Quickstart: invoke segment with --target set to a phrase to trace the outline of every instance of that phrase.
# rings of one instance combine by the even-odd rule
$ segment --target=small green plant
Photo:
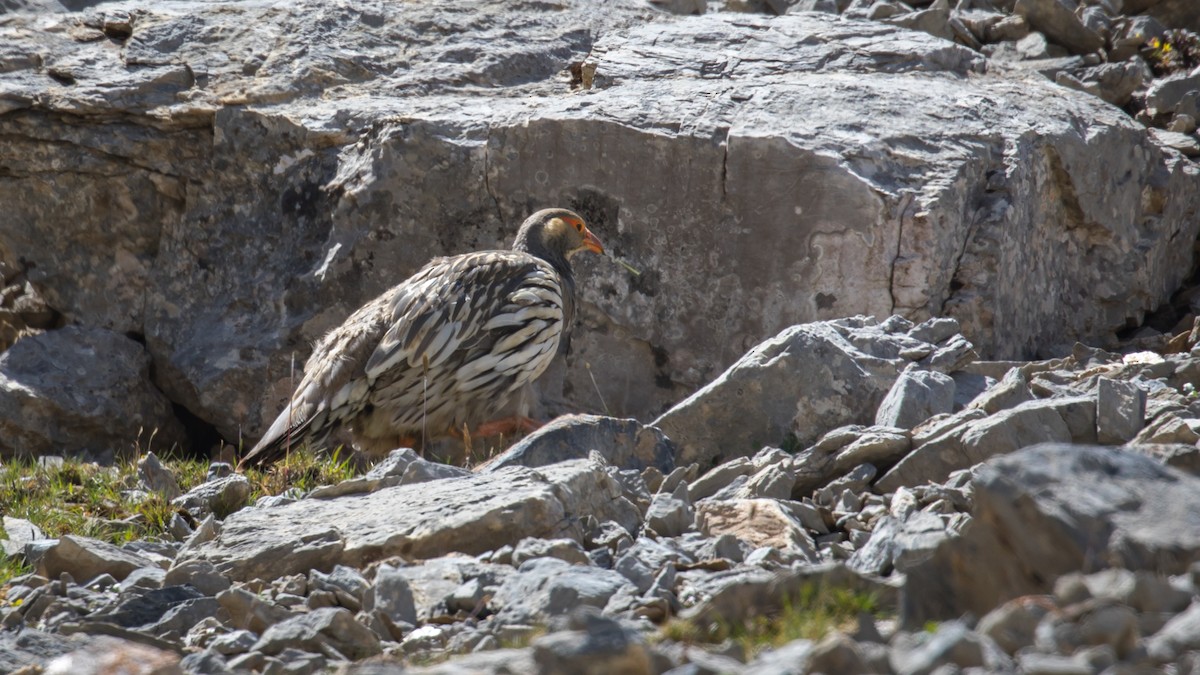
[[[704,626],[685,620],[671,620],[662,629],[662,638],[687,643],[719,642],[729,639],[739,642],[748,655],[766,648],[778,647],[797,639],[817,640],[834,631],[854,629],[860,613],[878,617],[884,615],[874,594],[816,584],[805,584],[796,595],[784,598],[781,611],[754,617],[740,622],[717,622]]]
[[[280,494],[290,489],[306,492],[320,486],[334,484],[356,476],[356,463],[352,452],[340,446],[328,455],[316,451],[305,445],[288,454],[285,458],[266,470],[248,469],[244,472],[253,486],[251,501],[261,496]]]
[[[119,545],[134,540],[161,540],[169,537],[169,525],[178,508],[162,495],[140,490],[136,458],[107,467],[67,458],[60,463],[42,464],[30,458],[15,458],[0,465],[0,514],[30,521],[51,538],[72,534],[98,539]],[[355,466],[350,453],[338,448],[330,458],[305,450],[298,451],[267,471],[250,470],[245,473],[253,485],[251,501],[261,496],[278,494],[294,487],[304,492],[318,486],[337,483],[355,475]],[[162,460],[185,492],[205,481],[210,463],[205,460],[174,457]],[[32,571],[18,558],[0,558],[0,594],[10,578]]]
[[[1154,73],[1160,77],[1174,73],[1188,71],[1200,64],[1200,36],[1188,30],[1176,29],[1167,32],[1163,38],[1150,38],[1140,51]]]

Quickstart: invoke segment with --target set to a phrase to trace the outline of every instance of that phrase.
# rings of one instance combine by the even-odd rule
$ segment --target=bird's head
[[[528,217],[519,229],[513,248],[517,250],[523,250],[543,258],[568,260],[575,254],[581,251],[590,251],[596,253],[603,253],[604,249],[599,239],[590,232],[583,220],[578,214],[566,209],[553,208],[539,211]]]

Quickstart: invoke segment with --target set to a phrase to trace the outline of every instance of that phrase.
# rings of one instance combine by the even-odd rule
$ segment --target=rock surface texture
[[[857,314],[955,317],[983,355],[1021,357],[1084,337],[1103,340],[1164,302],[1186,274],[1198,227],[1200,179],[1191,164],[1128,116],[1094,96],[1057,85],[1036,69],[1009,64],[1001,25],[1010,19],[1071,44],[1110,45],[1082,23],[1057,34],[1042,18],[1064,3],[1024,1],[1010,17],[989,2],[952,18],[944,8],[896,15],[826,2],[845,16],[800,11],[806,3],[763,3],[768,16],[726,11],[681,17],[638,2],[513,3],[479,0],[449,9],[437,3],[102,3],[78,13],[11,14],[0,29],[5,65],[0,80],[0,154],[7,159],[0,195],[11,211],[0,244],[5,281],[29,283],[65,321],[144,337],[158,388],[227,441],[256,436],[280,408],[313,341],[365,301],[408,275],[432,255],[508,245],[517,223],[536,207],[562,204],[580,211],[612,250],[643,271],[637,277],[606,261],[582,262],[582,311],[573,351],[541,387],[543,408],[650,418],[709,380],[755,343],[791,324]]]
[[[0,672],[313,673],[1198,673],[1200,662],[1200,291],[1179,284],[1191,273],[1200,206],[1197,78],[1200,14],[1186,1],[962,0],[956,3],[840,0],[392,3],[110,2],[14,0],[0,18],[0,202],[8,206],[0,250],[0,453],[91,450],[95,460],[131,446],[135,425],[171,440],[253,437],[285,396],[313,338],[436,253],[506,246],[513,226],[537,206],[571,206],[637,274],[602,259],[580,264],[582,305],[573,347],[540,389],[540,412],[572,411],[469,469],[398,449],[344,481],[301,490],[301,476],[241,474],[215,461],[203,481],[137,446],[136,471],[111,494],[145,507],[135,516],[158,540],[98,539],[63,530],[62,517],[4,505],[0,606]],[[90,524],[133,526],[75,498],[114,471],[48,459]],[[42,475],[5,465],[4,493],[37,488]]]

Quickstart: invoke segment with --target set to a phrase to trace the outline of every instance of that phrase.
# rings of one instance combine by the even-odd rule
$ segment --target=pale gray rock
[[[0,355],[0,456],[28,456],[87,451],[132,454],[135,447],[153,442],[155,447],[169,447],[186,443],[182,426],[175,418],[169,401],[150,381],[151,358],[142,345],[118,333],[103,328],[70,326],[23,338]]]
[[[187,511],[199,521],[210,515],[222,519],[245,506],[248,502],[251,491],[250,480],[240,474],[234,474],[205,482],[173,500],[173,504]]]
[[[185,602],[204,598],[203,594],[194,588],[187,586],[168,586],[133,595],[110,610],[90,615],[89,619],[129,628],[152,625],[158,622],[167,611]]]
[[[378,615],[384,622],[395,641],[401,638],[403,631],[398,629],[399,625],[415,625],[418,620],[413,592],[406,575],[394,566],[382,564],[376,570],[373,584],[364,597],[364,610]]]
[[[690,563],[694,560],[686,553],[669,546],[664,542],[645,537],[641,537],[619,556],[613,566],[614,570],[632,582],[639,594],[645,593],[653,586],[654,582],[666,567],[684,563]]]
[[[812,672],[822,672],[811,669],[814,655],[814,644],[812,640],[798,639],[790,642],[776,649],[769,649],[760,654],[740,672],[750,675],[796,675]]]
[[[880,405],[875,417],[875,424],[879,426],[896,427],[904,429],[911,429],[936,414],[953,412],[955,392],[955,382],[950,376],[934,371],[921,371],[910,365],[897,379]]]
[[[934,632],[900,633],[891,642],[890,665],[893,672],[899,675],[930,674],[941,665],[953,665],[963,669],[972,668],[981,668],[985,666],[985,650],[980,637],[974,633],[961,621],[947,621],[938,625]]]
[[[394,555],[427,558],[453,551],[476,554],[514,543],[527,536],[548,538],[569,537],[580,541],[584,535],[577,519],[589,515],[601,520],[615,520],[633,530],[641,519],[635,508],[621,496],[620,487],[603,468],[585,460],[575,460],[537,469],[514,467],[479,475],[387,488],[373,493],[326,500],[306,500],[270,509],[244,509],[228,517],[212,541],[184,545],[179,560],[207,559],[233,580],[268,579],[340,563],[356,567]]]
[[[749,458],[743,456],[718,464],[688,485],[690,500],[694,502],[711,497],[730,485],[738,478],[751,475],[755,469]]]
[[[993,414],[1004,409],[1010,408],[1035,398],[1029,387],[1026,375],[1022,369],[1013,367],[1008,369],[1001,380],[994,386],[984,391],[968,405],[972,408],[978,409],[988,414]]]
[[[335,485],[319,487],[310,492],[307,497],[317,499],[328,499],[353,494],[367,493],[407,482],[418,482],[415,472],[408,481],[404,480],[410,466],[423,460],[412,448],[400,448],[392,451],[383,459],[376,463],[366,474],[343,481]]]
[[[1009,655],[1014,655],[1019,651],[1034,644],[1036,630],[1039,624],[1052,610],[1053,606],[1034,598],[1018,598],[1009,601],[992,610],[982,617],[976,627],[977,632],[991,639]]]
[[[737,487],[729,497],[733,499],[755,499],[759,498],[776,499],[790,499],[797,479],[795,473],[790,466],[790,461],[764,467],[752,475],[747,477],[744,483]],[[722,497],[714,495],[714,499]]]
[[[30,521],[5,515],[2,520],[3,530],[7,538],[0,543],[5,556],[12,557],[24,557],[26,545],[32,541],[44,539],[44,533]]]
[[[615,571],[568,563],[554,558],[538,558],[527,562],[502,582],[492,601],[497,613],[497,620],[503,623],[524,623],[543,624],[554,617],[566,615],[580,607],[587,606],[602,609],[620,589],[632,586],[625,577]]]
[[[461,556],[446,556],[426,560],[418,564],[398,567],[384,563],[378,569],[386,573],[382,580],[387,584],[371,598],[364,598],[364,607],[369,611],[378,604],[395,627],[402,623],[427,622],[454,612],[450,605],[460,603],[464,586],[477,579],[479,587],[488,588],[499,586],[513,571],[509,565],[491,564]],[[415,615],[415,620],[409,618],[409,602]],[[465,611],[475,611],[473,605]],[[376,584],[382,583],[377,575]]]
[[[907,454],[912,446],[911,434],[908,430],[894,427],[882,426],[873,426],[862,429],[862,435],[837,451],[833,463],[832,470],[834,474],[845,473],[861,465],[868,464],[889,467]]]
[[[526,560],[549,557],[563,560],[572,564],[588,564],[588,556],[578,541],[571,539],[545,539],[528,537],[516,543],[512,555],[512,565],[518,567]]]
[[[1160,573],[1181,573],[1200,557],[1199,479],[1139,455],[1108,447],[1044,444],[993,460],[974,473],[975,526],[943,541],[924,564],[909,571],[901,617],[906,625],[919,625],[929,618],[958,616],[967,610],[982,615],[1010,598],[1045,592],[1057,576],[1096,565],[1099,555],[1108,564],[1134,570],[1150,570]],[[977,584],[978,575],[988,575],[989,584]]]
[[[296,615],[292,611],[258,596],[245,588],[238,586],[219,593],[216,597],[217,601],[230,617],[231,625],[261,633],[270,626],[287,620]]]
[[[648,645],[638,631],[624,626],[619,621],[600,616],[596,611],[580,611],[571,615],[567,626],[569,630],[555,632],[537,639],[532,644],[533,659],[538,673],[561,675],[606,675],[610,673],[621,673],[629,675],[649,675],[656,672]]]
[[[618,419],[593,415],[566,415],[552,421],[523,439],[503,453],[485,464],[483,471],[493,471],[509,466],[525,466],[534,468],[571,459],[585,459],[592,452],[599,452],[609,464],[620,469],[643,470],[652,466],[668,475],[675,467],[675,447],[671,440],[655,427],[644,425],[632,419]]]
[[[1072,53],[1085,54],[1097,51],[1104,46],[1105,42],[1101,36],[1082,22],[1067,3],[1056,0],[1017,0],[1014,11],[1025,18],[1032,29],[1044,33],[1056,43],[1068,48]]]
[[[916,447],[876,483],[875,490],[882,493],[893,491],[899,487],[945,480],[955,470],[966,469],[993,456],[1009,454],[1021,448],[1044,442],[1086,442],[1095,440],[1095,402],[1090,396],[1028,401],[985,418],[954,427]]]
[[[834,321],[794,326],[754,348],[720,376],[653,422],[679,445],[679,463],[697,462],[706,467],[732,457],[748,455],[754,448],[782,441],[790,432],[802,446],[814,441],[826,430],[847,424],[868,422],[900,370],[898,357],[882,358],[862,349],[899,352],[900,347],[879,329],[872,330],[868,322],[855,321],[849,327]]]
[[[1155,634],[1146,639],[1146,651],[1157,660],[1164,663],[1173,661],[1185,652],[1200,650],[1200,602],[1194,602],[1185,611],[1173,617]]]
[[[1146,403],[1145,391],[1132,382],[1124,381],[1101,377],[1098,381],[1096,406],[1097,442],[1107,445],[1117,445],[1131,441],[1143,427]]]
[[[357,613],[362,607],[362,602],[369,585],[365,578],[355,569],[342,565],[335,565],[331,573],[325,573],[315,569],[309,572],[308,587],[310,594],[314,591],[324,591],[333,593],[337,600],[339,605]]]
[[[173,473],[165,467],[153,452],[149,452],[138,461],[137,465],[139,478],[143,486],[148,490],[161,494],[165,499],[172,500],[181,495],[181,490]]]
[[[65,572],[82,583],[102,574],[110,574],[114,579],[122,580],[138,568],[155,566],[153,562],[147,558],[122,549],[106,542],[74,535],[66,535],[57,540],[57,544],[47,550],[38,563],[39,573],[47,578],[55,579]]]
[[[646,515],[646,526],[659,535],[668,537],[679,536],[694,526],[695,514],[689,494],[689,488],[687,484],[681,482],[672,494],[659,493],[654,496]],[[788,481],[785,496],[790,495],[792,481]]]
[[[4,630],[0,632],[0,671],[11,673],[26,667],[40,667],[50,660],[80,648],[95,638],[79,634],[67,635],[44,632],[30,627],[26,627],[19,631]]]
[[[337,654],[352,660],[357,660],[378,654],[381,650],[379,638],[367,628],[355,621],[353,613],[344,608],[323,608],[293,617],[266,629],[254,647],[255,651],[269,655],[277,655],[287,649],[297,649],[309,652],[321,653],[331,649]]]
[[[230,588],[231,584],[230,580],[218,572],[212,564],[203,560],[192,560],[173,565],[166,573],[161,584],[167,586],[187,584],[205,595],[214,596]]]

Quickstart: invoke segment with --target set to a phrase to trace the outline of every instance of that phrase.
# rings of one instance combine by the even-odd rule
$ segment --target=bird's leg
[[[478,426],[475,430],[474,435],[481,437],[498,435],[513,436],[519,433],[526,434],[539,429],[543,424],[525,416],[515,415],[508,417],[486,422]]]

